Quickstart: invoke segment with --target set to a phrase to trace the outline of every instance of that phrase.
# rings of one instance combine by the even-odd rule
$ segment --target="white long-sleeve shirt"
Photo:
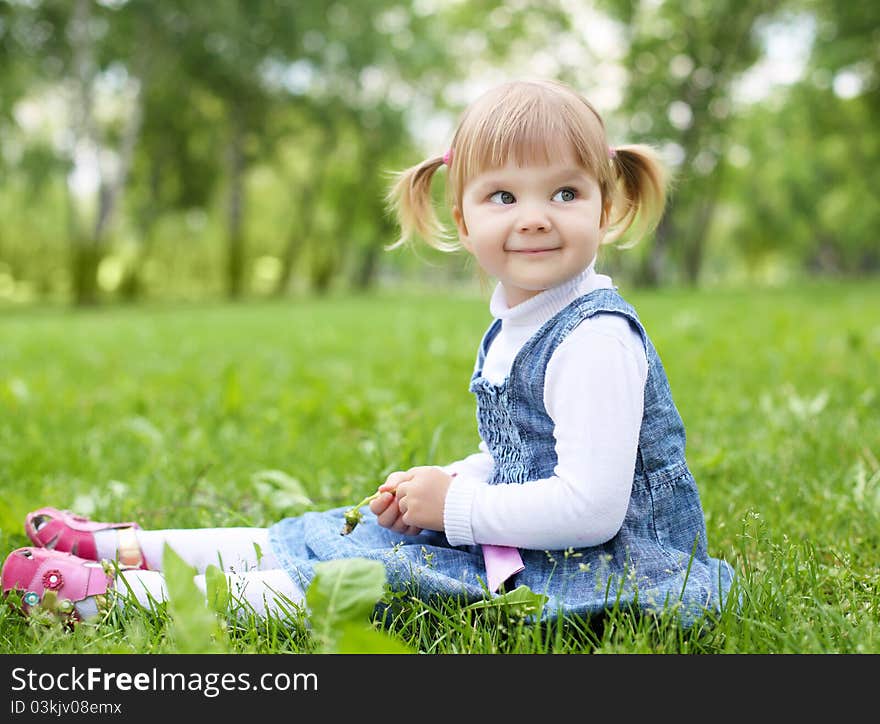
[[[553,423],[557,463],[552,477],[510,485],[488,485],[494,462],[484,441],[479,444],[479,452],[444,467],[445,471],[457,473],[447,493],[444,511],[444,530],[450,545],[491,544],[550,550],[598,545],[614,537],[622,524],[629,502],[642,417],[647,361],[641,337],[621,315],[599,314],[580,323],[552,353],[545,375],[544,406]],[[577,298],[595,289],[613,287],[610,277],[595,273],[592,265],[579,276],[511,308],[507,306],[503,289],[499,283],[490,301],[490,313],[503,322],[488,350],[481,373],[490,383],[500,385],[509,374],[514,359],[525,342],[536,333],[545,322]]]

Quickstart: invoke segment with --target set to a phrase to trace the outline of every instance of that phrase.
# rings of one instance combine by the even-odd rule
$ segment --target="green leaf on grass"
[[[154,446],[162,445],[164,439],[163,434],[159,428],[147,418],[142,416],[134,416],[125,421],[124,425],[142,441]]]
[[[173,638],[177,645],[177,653],[215,653],[223,651],[224,647],[220,644],[222,629],[214,612],[208,607],[204,596],[193,580],[196,570],[183,561],[166,543],[163,554],[163,571],[168,591],[168,610],[171,618],[170,627]]]
[[[480,601],[467,606],[471,609],[500,609],[512,616],[523,618],[530,615],[539,615],[548,599],[546,595],[534,593],[529,587],[523,584],[519,586],[514,590],[493,598]]]
[[[269,469],[256,472],[252,476],[253,485],[259,499],[268,503],[275,509],[285,511],[292,515],[314,505],[301,482],[295,478],[280,470]]]
[[[415,653],[401,642],[386,633],[365,626],[352,623],[344,623],[336,645],[337,653],[344,654],[410,654]]]
[[[313,633],[321,646],[328,651],[336,649],[345,624],[352,623],[366,624],[378,601],[384,593],[385,580],[385,568],[381,562],[358,558],[347,558],[315,563],[315,575],[306,593],[306,601]]]
[[[207,602],[211,609],[217,613],[223,615],[227,614],[229,599],[229,590],[227,576],[215,565],[209,565],[205,570],[206,582]]]

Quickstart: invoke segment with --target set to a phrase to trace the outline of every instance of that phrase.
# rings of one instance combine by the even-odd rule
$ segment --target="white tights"
[[[226,573],[230,593],[263,618],[271,614],[280,615],[290,610],[290,602],[301,604],[304,598],[303,592],[280,567],[269,549],[266,528],[217,528],[213,529],[187,529],[150,531],[134,530],[145,560],[151,570],[128,569],[119,573],[113,587],[122,595],[119,600],[123,605],[127,594],[133,595],[139,603],[145,607],[168,600],[168,592],[161,570],[165,543],[183,560],[198,571],[193,580],[202,592],[206,591],[205,571],[209,565],[216,565]],[[115,560],[117,556],[117,532],[111,529],[97,532],[95,536],[98,558]],[[89,618],[97,614],[97,605],[92,597],[76,604],[78,611],[83,618]]]

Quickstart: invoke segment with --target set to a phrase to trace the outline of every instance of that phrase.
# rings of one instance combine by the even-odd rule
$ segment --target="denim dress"
[[[648,363],[643,412],[631,496],[623,524],[613,539],[599,546],[561,550],[520,550],[525,569],[511,577],[499,593],[524,585],[549,597],[541,616],[545,619],[563,615],[591,616],[614,606],[650,611],[673,610],[686,625],[708,610],[716,610],[724,603],[734,577],[729,564],[709,556],[703,512],[696,484],[685,460],[685,432],[663,366],[634,309],[613,289],[598,289],[576,299],[551,318],[521,348],[504,383],[492,384],[481,375],[487,350],[502,324],[495,319],[482,339],[469,389],[476,395],[478,432],[492,455],[494,466],[489,485],[519,484],[552,476],[556,462],[552,420],[543,406],[544,375],[553,352],[577,325],[596,314],[622,314],[642,338]],[[313,563],[337,558],[360,557],[383,562],[390,586],[427,601],[436,596],[455,597],[464,604],[495,596],[488,591],[481,545],[450,546],[443,532],[425,531],[411,537],[382,528],[367,509],[363,520],[348,537],[340,535],[345,507],[284,519],[269,528],[270,548],[284,569],[304,591],[314,574]]]

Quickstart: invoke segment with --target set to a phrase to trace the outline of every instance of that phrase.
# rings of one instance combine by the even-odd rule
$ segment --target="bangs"
[[[563,87],[547,83],[527,82],[507,85],[485,95],[472,106],[462,122],[453,141],[456,188],[455,195],[459,198],[467,179],[511,163],[518,166],[561,163],[572,160],[602,182],[610,172],[604,125],[594,110],[585,100]]]

